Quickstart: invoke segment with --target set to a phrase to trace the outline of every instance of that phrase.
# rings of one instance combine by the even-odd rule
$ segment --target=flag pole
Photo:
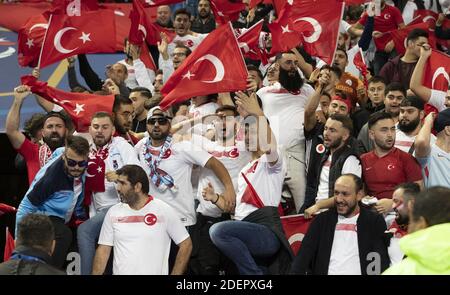
[[[53,14],[51,14],[48,22],[47,27],[42,44],[39,56],[37,68],[38,70],[40,69],[41,59],[43,51],[44,46],[47,36],[48,31],[49,29]]]

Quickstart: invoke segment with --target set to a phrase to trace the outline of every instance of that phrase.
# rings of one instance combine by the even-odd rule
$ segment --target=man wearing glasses
[[[65,147],[65,152],[61,155],[53,159],[40,169],[20,205],[16,217],[16,230],[22,218],[28,214],[37,212],[49,216],[55,230],[55,249],[52,255],[52,265],[58,268],[62,268],[66,259],[66,255],[72,241],[72,233],[67,224],[74,214],[75,219],[86,219],[85,212],[82,207],[85,178],[83,175],[88,164],[89,144],[87,140],[78,136],[68,136]]]

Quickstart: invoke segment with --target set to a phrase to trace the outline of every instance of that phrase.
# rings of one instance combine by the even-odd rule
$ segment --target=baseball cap
[[[163,111],[160,106],[155,106],[148,111],[147,116],[147,120],[153,117],[165,117],[168,119],[172,119],[172,117],[168,111]]]
[[[437,133],[441,132],[446,126],[450,126],[450,108],[448,108],[438,113],[437,117],[435,120],[434,124],[434,128]]]

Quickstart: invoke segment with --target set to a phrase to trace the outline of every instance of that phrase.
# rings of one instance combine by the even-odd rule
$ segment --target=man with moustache
[[[43,138],[43,144],[34,143],[27,139],[23,133],[19,131],[20,119],[20,110],[24,100],[30,93],[29,87],[23,85],[15,88],[14,91],[14,101],[8,114],[5,127],[7,135],[14,149],[23,156],[27,164],[28,178],[30,185],[40,168],[44,166],[50,159],[54,151],[58,148],[64,146],[66,136],[68,135],[68,130],[66,124],[66,118],[58,112],[51,112],[47,113],[44,119],[44,126],[42,130]]]
[[[83,175],[88,165],[89,144],[87,140],[78,136],[68,136],[67,139],[64,152],[50,161],[38,172],[29,189],[25,195],[19,206],[16,217],[16,229],[24,216],[30,213],[41,213],[49,216],[55,230],[55,249],[52,255],[53,261],[52,265],[58,268],[62,268],[66,259],[66,255],[72,240],[72,233],[70,229],[66,224],[70,221],[73,214],[76,219],[82,220],[86,218],[86,214],[82,205],[84,196],[85,178]]]
[[[305,106],[309,97],[313,94],[314,89],[301,78],[296,62],[297,59],[295,54],[291,52],[285,52],[277,55],[276,62],[278,64],[279,72],[278,82],[270,86],[263,87],[256,92],[260,99],[261,99],[264,113],[268,120],[287,164],[288,170],[285,179],[285,183],[289,190],[294,200],[296,211],[300,209],[304,203],[306,180],[305,151],[305,137],[303,129]]]
[[[200,0],[198,3],[198,15],[194,20],[192,23],[192,31],[202,34],[210,33],[212,31],[216,28],[216,23],[214,17],[215,16],[211,13],[210,2],[207,0]]]
[[[134,115],[134,111],[133,104],[132,100],[124,96],[116,95],[113,106],[113,116],[114,122],[115,132],[113,136],[118,136],[123,138],[130,144],[133,146],[140,140],[131,132],[130,132],[132,127]]]
[[[302,246],[292,265],[291,273],[295,274],[332,275],[358,275],[379,274],[389,267],[389,258],[383,234],[386,229],[386,224],[382,216],[357,204],[364,196],[363,182],[359,177],[353,174],[344,174],[336,180],[334,188],[334,208],[318,215],[312,222],[307,233],[302,241]],[[377,267],[373,268],[373,253],[377,253]]]
[[[117,176],[115,172],[123,166],[130,164],[139,164],[139,162],[133,148],[126,140],[121,137],[113,137],[115,130],[112,116],[104,112],[98,112],[93,117],[89,128],[89,132],[93,140],[90,146],[89,163],[87,170],[87,177],[85,193],[85,205],[89,206],[90,218],[79,226],[77,232],[77,238],[79,251],[81,259],[81,275],[89,275],[92,271],[92,265],[95,253],[96,240],[98,239],[103,221],[109,208],[120,201],[116,188],[115,183]]]
[[[373,151],[361,155],[361,161],[363,169],[363,174],[367,187],[368,195],[378,199],[375,208],[378,212],[384,214],[392,210],[393,201],[392,196],[396,186],[405,182],[414,182],[423,188],[423,183],[420,165],[413,156],[394,147],[396,134],[396,129],[394,120],[390,114],[386,112],[372,114],[369,120],[369,135],[375,146]]]
[[[388,233],[391,235],[390,244],[388,248],[388,251],[391,262],[392,265],[399,262],[404,258],[404,253],[400,249],[398,243],[400,238],[404,237],[408,232],[408,226],[409,222],[410,208],[414,202],[414,200],[420,192],[420,186],[416,183],[403,183],[397,186],[393,194],[393,210],[395,211],[396,215],[395,219],[388,229]]]
[[[407,96],[400,104],[400,108],[399,121],[397,125],[395,147],[405,152],[412,154],[414,153],[414,141],[422,126],[422,121],[425,115],[424,108],[424,103],[419,97],[415,96]],[[434,143],[436,141],[436,137],[431,133],[431,143]]]
[[[179,249],[171,275],[182,275],[186,269],[192,248],[192,243],[188,233],[171,206],[149,194],[149,182],[147,174],[139,165],[126,165],[117,171],[117,188],[122,202],[117,204],[108,211],[103,224],[95,257],[92,275],[103,275],[112,247],[114,251],[113,274],[118,275],[167,275],[169,271],[169,256],[171,241],[177,244]]]

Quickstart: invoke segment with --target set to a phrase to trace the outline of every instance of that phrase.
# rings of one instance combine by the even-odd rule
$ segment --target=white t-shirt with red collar
[[[171,239],[176,244],[180,244],[190,236],[172,208],[163,201],[150,197],[148,202],[144,207],[139,210],[131,209],[128,204],[121,203],[117,204],[110,208],[105,217],[101,231],[98,244],[112,246],[114,251],[113,272],[114,275],[167,275],[169,269],[168,260],[170,251]]]
[[[280,83],[276,82],[274,85],[261,88],[257,93],[261,100],[263,105],[264,114],[269,120],[271,128],[274,133],[278,144],[281,149],[291,147],[298,144],[305,139],[303,126],[304,122],[304,108],[309,97],[313,94],[314,90],[311,86],[305,83],[298,94],[292,94],[282,87]]]
[[[242,220],[250,214],[259,208],[249,203],[242,202],[243,196],[248,193],[249,187],[242,174],[244,174],[258,195],[264,206],[269,206],[278,207],[280,203],[283,182],[285,173],[285,169],[282,158],[278,151],[278,160],[274,165],[270,165],[266,154],[255,160],[249,163],[243,168],[239,174],[238,183],[238,192],[236,197],[235,220]]]
[[[163,191],[156,187],[150,179],[150,194],[156,198],[161,199],[174,208],[184,226],[189,226],[196,223],[196,219],[195,202],[191,180],[191,176],[193,165],[204,167],[208,161],[212,156],[199,146],[195,145],[188,141],[172,142],[171,146],[161,160],[158,168],[163,170],[173,178],[176,187],[176,191],[172,190],[168,188]],[[140,162],[146,173],[150,175],[150,169],[144,157],[145,149],[145,143],[149,138],[144,138],[136,144],[135,149],[137,151]],[[152,147],[153,154],[159,155],[161,147]]]
[[[243,142],[237,142],[236,145],[230,146],[224,146],[200,136],[196,136],[197,140],[201,140],[203,148],[210,154],[220,161],[226,168],[232,180],[235,191],[237,193],[238,185],[238,179],[242,168],[248,164],[251,160],[251,153],[245,150]],[[220,194],[224,194],[224,187],[222,183],[211,170],[207,168],[203,168],[200,175],[197,193],[197,197],[200,203],[196,211],[203,215],[216,218],[221,216],[222,212],[223,211],[209,201],[205,201],[202,196],[202,192],[205,187],[207,187],[209,182],[212,184],[216,193]]]

